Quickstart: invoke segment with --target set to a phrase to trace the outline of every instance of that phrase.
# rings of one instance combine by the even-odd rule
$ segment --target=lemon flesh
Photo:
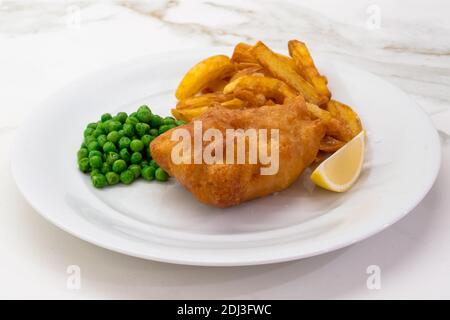
[[[313,182],[317,185],[328,190],[336,192],[343,192],[348,190],[357,180],[360,174],[364,160],[365,138],[365,133],[362,131],[344,146],[323,162],[314,170],[310,177]]]

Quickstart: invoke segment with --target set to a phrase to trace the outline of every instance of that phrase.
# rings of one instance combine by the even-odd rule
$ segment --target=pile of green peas
[[[123,111],[114,116],[108,113],[102,115],[100,121],[88,124],[84,132],[84,140],[77,154],[79,170],[90,175],[93,186],[97,188],[102,188],[122,183],[128,185],[141,177],[148,181],[156,180],[164,182],[168,180],[168,175],[151,157],[149,145],[157,136],[175,127],[186,123],[170,117],[162,117],[152,113],[148,106],[143,105],[135,112],[129,115]]]

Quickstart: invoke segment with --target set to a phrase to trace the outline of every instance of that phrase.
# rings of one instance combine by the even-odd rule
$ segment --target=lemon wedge
[[[317,167],[312,173],[310,177],[313,182],[317,185],[328,190],[336,192],[343,192],[348,190],[357,180],[360,174],[363,165],[365,144],[365,134],[363,130],[360,133]]]

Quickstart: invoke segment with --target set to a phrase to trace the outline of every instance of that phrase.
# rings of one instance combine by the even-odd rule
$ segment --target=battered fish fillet
[[[196,120],[202,121],[203,132],[209,128],[215,128],[221,131],[225,139],[225,129],[268,129],[279,129],[279,171],[273,175],[261,175],[260,169],[267,166],[260,163],[254,164],[225,164],[193,164],[193,151],[191,157],[191,164],[174,164],[171,158],[172,149],[179,141],[171,141],[171,134],[176,128],[166,132],[155,139],[150,146],[153,159],[166,171],[173,176],[201,202],[218,207],[227,207],[237,205],[245,201],[264,196],[286,189],[296,180],[306,167],[314,161],[322,138],[325,134],[325,125],[319,120],[311,120],[304,101],[303,97],[297,97],[284,105],[264,106],[257,108],[234,110],[224,108],[219,106],[210,109]],[[185,128],[194,136],[194,126],[192,122],[177,128]],[[203,150],[207,145],[212,142],[203,142]],[[223,154],[225,159],[226,151],[224,145]],[[270,135],[267,140],[270,145]],[[193,150],[193,139],[191,145]]]

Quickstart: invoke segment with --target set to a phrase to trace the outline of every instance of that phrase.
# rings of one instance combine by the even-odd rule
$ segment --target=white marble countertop
[[[450,240],[450,166],[450,23],[447,16],[450,9],[450,3],[444,0],[414,1],[337,1],[333,0],[297,1],[232,1],[228,0],[190,1],[137,0],[107,1],[16,1],[0,0],[0,146],[0,298],[301,298],[370,298],[450,298],[450,250],[446,247]],[[432,190],[416,209],[395,225],[365,241],[335,252],[299,261],[264,266],[231,268],[206,268],[171,265],[132,258],[102,249],[66,234],[40,217],[25,201],[15,186],[9,167],[9,150],[15,131],[30,111],[44,99],[82,74],[125,60],[150,53],[193,48],[199,46],[232,45],[239,41],[263,40],[272,46],[281,46],[293,38],[301,39],[309,44],[313,52],[323,52],[377,74],[406,91],[428,112],[441,136],[443,156],[441,172]],[[68,290],[66,269],[70,265],[79,265],[82,271],[82,286],[80,290]],[[375,264],[381,268],[381,289],[375,290],[368,289],[366,268]]]

